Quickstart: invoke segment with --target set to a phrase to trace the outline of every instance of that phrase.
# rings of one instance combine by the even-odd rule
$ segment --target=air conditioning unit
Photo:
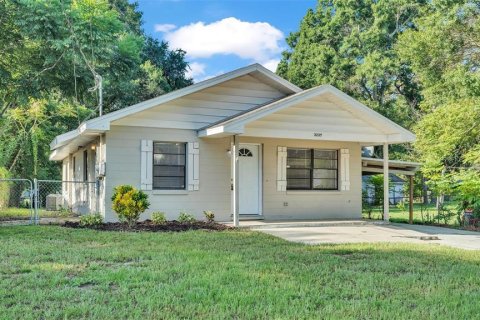
[[[60,211],[63,205],[63,196],[60,194],[50,194],[46,196],[46,210],[49,211]]]

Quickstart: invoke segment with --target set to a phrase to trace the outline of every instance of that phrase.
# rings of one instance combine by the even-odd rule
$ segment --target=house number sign
[[[322,133],[316,132],[314,132],[314,137],[322,137]]]

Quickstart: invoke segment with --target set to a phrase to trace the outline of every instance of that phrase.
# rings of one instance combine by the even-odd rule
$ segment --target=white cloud
[[[282,50],[280,42],[284,37],[282,32],[268,23],[264,22],[248,22],[242,21],[233,17],[229,17],[209,24],[198,22],[187,25],[174,30],[173,28],[166,32],[164,37],[170,44],[172,48],[180,48],[186,51],[188,56],[192,58],[208,58],[217,54],[232,54],[244,59],[250,59],[259,63],[272,61]]]
[[[172,24],[155,24],[154,28],[155,32],[163,32],[163,33],[172,31],[173,30],[176,28],[176,25]]]
[[[262,62],[261,63],[263,66],[273,72],[276,72],[277,67],[280,61],[280,59],[270,59],[270,60]]]
[[[186,76],[189,78],[193,78],[196,80],[197,80],[199,76],[203,76],[205,73],[206,64],[195,62],[191,62],[193,63],[189,63],[189,65],[190,69],[187,71]]]

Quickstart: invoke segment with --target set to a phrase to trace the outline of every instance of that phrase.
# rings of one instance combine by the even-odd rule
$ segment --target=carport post
[[[409,224],[413,224],[413,201],[414,195],[413,197],[414,190],[413,185],[414,177],[413,175],[409,175]]]
[[[383,146],[383,163],[384,185],[384,197],[383,201],[384,207],[384,219],[385,221],[389,221],[389,158],[388,147],[388,143],[384,143]]]
[[[232,177],[233,194],[232,195],[232,202],[233,218],[234,226],[237,227],[239,226],[239,159],[238,155],[239,145],[239,139],[237,135],[234,135],[233,138],[231,150]]]

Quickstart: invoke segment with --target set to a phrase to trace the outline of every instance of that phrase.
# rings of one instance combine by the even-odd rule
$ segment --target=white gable
[[[326,85],[304,91],[250,111],[227,120],[202,129],[198,135],[205,137],[219,137],[234,134],[240,134],[244,136],[254,136],[276,138],[305,139],[333,141],[354,141],[369,145],[384,143],[397,143],[414,141],[415,137],[412,133],[401,127],[350,97],[332,86]]]
[[[251,109],[259,105],[286,97],[287,93],[265,83],[251,75],[245,75],[179,98],[143,111],[138,112],[120,119],[111,122],[111,125],[134,126],[189,129],[198,129]]]

